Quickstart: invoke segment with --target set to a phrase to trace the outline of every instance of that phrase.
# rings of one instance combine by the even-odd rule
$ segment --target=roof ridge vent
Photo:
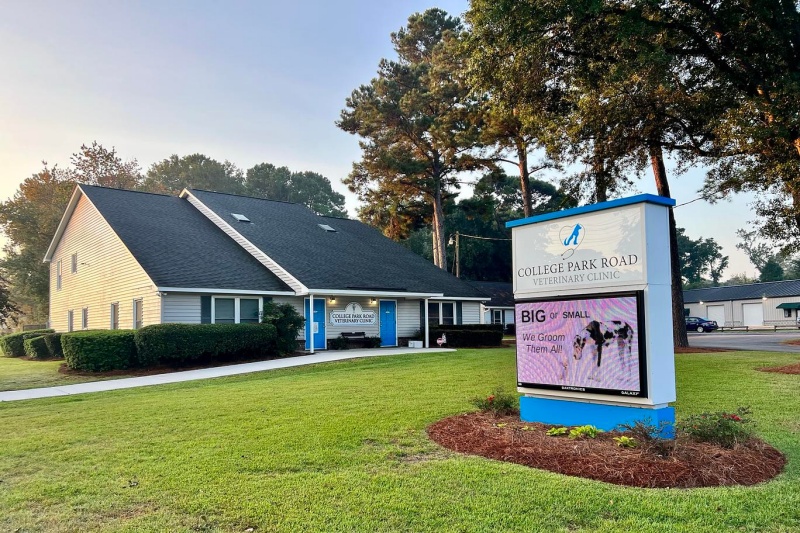
[[[240,222],[248,222],[246,223],[252,222],[245,215],[237,213],[231,213],[231,216],[235,219]]]

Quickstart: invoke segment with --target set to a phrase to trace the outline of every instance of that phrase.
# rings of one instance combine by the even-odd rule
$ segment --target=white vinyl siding
[[[163,310],[162,314],[164,323],[178,323],[201,324],[201,296],[196,294],[174,294],[170,293],[162,297],[162,304]]]
[[[420,331],[420,326],[421,322],[420,317],[420,300],[399,300],[397,308],[397,322],[398,337],[411,337]]]
[[[62,259],[67,259],[76,253],[80,258],[80,275],[66,276],[61,279],[61,289],[50,293],[50,322],[56,331],[67,331],[67,310],[88,307],[93,311],[92,322],[95,328],[109,328],[111,324],[111,303],[119,302],[119,329],[133,329],[133,300],[141,299],[143,303],[143,325],[159,323],[161,308],[155,287],[149,277],[100,214],[84,195],[80,197],[53,255],[50,276],[51,287],[58,287],[59,272]]]
[[[464,301],[462,304],[462,319],[461,324],[480,324],[480,303],[471,301]]]

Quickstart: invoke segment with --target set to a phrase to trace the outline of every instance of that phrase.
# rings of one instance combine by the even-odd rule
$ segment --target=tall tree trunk
[[[672,297],[673,330],[674,346],[679,347],[689,347],[684,317],[684,304],[680,263],[678,253],[676,224],[674,214],[674,210],[669,208],[669,232],[670,260],[672,283],[671,291]],[[657,189],[659,196],[671,198],[661,145],[655,145],[650,147],[649,153]]]
[[[440,268],[447,270],[445,242],[445,231],[444,220],[443,203],[441,187],[437,187],[433,195],[433,228],[434,264]]]
[[[608,197],[609,175],[605,163],[605,158],[599,148],[597,143],[594,144],[594,152],[592,162],[592,171],[595,183],[595,202],[599,203],[607,201]]]
[[[518,141],[517,146],[518,165],[520,177],[520,184],[522,195],[524,216],[529,218],[532,214],[532,196],[530,186],[530,182],[528,164],[528,160],[527,147],[524,142]]]

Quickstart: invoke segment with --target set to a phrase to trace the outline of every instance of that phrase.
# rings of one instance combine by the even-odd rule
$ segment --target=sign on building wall
[[[363,310],[362,306],[356,302],[351,302],[346,305],[344,309],[334,310],[330,312],[330,324],[339,326],[350,325],[372,325],[376,324],[377,318],[377,313],[373,310]]]

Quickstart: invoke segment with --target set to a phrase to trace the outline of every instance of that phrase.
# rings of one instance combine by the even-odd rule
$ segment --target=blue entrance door
[[[397,346],[397,325],[396,302],[381,300],[379,305],[381,346]]]
[[[314,298],[313,318],[309,312],[310,303],[308,299],[305,300],[305,317],[306,321],[305,330],[305,345],[306,349],[310,349],[313,336],[314,350],[326,348],[325,319],[325,301],[321,298]]]

